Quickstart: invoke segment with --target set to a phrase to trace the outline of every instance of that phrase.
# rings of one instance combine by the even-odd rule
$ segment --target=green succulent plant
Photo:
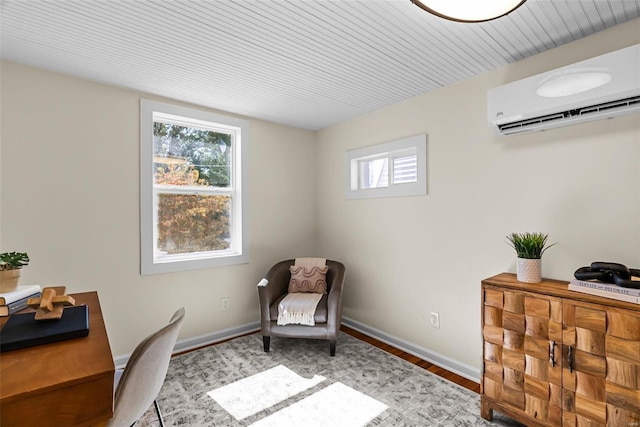
[[[518,258],[533,259],[540,259],[545,251],[557,243],[547,245],[548,236],[549,235],[537,232],[532,233],[528,232],[524,233],[512,233],[506,236],[509,245],[515,249]]]
[[[24,266],[28,265],[30,260],[27,253],[11,252],[6,252],[4,253],[0,253],[0,271],[20,269]]]

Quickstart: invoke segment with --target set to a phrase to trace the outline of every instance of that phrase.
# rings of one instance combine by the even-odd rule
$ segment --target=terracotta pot
[[[6,270],[0,271],[0,292],[5,293],[3,292],[8,292],[12,291],[16,289],[18,285],[18,281],[21,273],[21,269],[14,269],[12,270]]]
[[[541,283],[542,280],[541,275],[541,259],[531,259],[517,258],[517,280],[521,282],[530,283]]]

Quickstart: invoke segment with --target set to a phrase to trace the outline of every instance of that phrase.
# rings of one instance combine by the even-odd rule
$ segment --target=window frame
[[[247,174],[247,149],[249,138],[249,121],[238,118],[156,101],[140,99],[140,240],[141,254],[140,271],[143,275],[182,271],[247,263],[249,262],[249,241],[248,234],[246,178]],[[182,126],[198,126],[201,121],[206,128],[218,129],[220,131],[232,131],[236,133],[232,148],[231,178],[229,188],[219,187],[209,187],[205,188],[181,186],[172,186],[156,187],[153,166],[153,122],[167,120]],[[170,255],[159,261],[156,255],[157,223],[157,197],[160,193],[171,194],[231,195],[231,247],[223,250]],[[155,120],[154,113],[163,118]],[[171,119],[172,115],[176,120]]]
[[[345,163],[346,179],[346,199],[352,199],[410,196],[427,195],[427,173],[426,134],[420,134],[406,138],[347,151]],[[384,187],[377,187],[369,188],[361,186],[361,162],[368,160],[386,159],[387,159],[388,177],[388,185]],[[417,178],[415,182],[393,182],[394,159],[404,157],[415,150]]]

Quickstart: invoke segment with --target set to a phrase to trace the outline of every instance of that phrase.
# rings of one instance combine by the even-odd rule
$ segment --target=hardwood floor
[[[445,369],[396,348],[346,326],[342,325],[341,331],[366,342],[416,365],[457,384],[474,392],[480,393],[480,384],[448,371]]]

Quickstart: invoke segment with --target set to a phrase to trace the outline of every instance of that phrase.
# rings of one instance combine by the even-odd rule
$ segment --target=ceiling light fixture
[[[473,23],[489,21],[506,15],[521,6],[527,0],[489,0],[485,1],[475,0],[409,0],[414,4],[426,11],[441,18],[459,22]]]

